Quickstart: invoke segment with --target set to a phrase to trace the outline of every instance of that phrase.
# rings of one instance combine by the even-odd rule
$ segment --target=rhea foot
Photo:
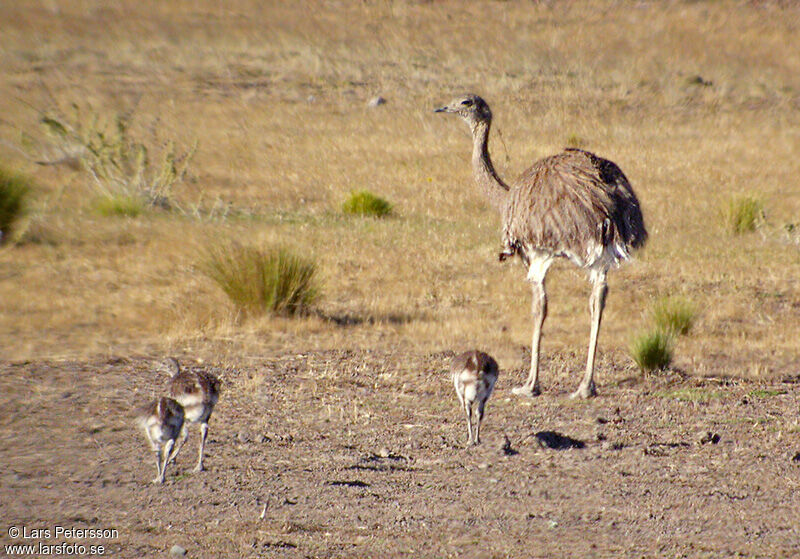
[[[569,396],[572,399],[586,399],[597,396],[596,389],[593,381],[587,385],[581,384],[577,390]]]
[[[531,398],[539,396],[541,392],[538,386],[530,387],[528,384],[512,388],[512,393],[516,395]]]

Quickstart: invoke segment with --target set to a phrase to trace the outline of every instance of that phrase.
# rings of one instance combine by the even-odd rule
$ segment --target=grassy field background
[[[495,123],[490,149],[500,174],[509,181],[539,158],[574,144],[613,160],[625,171],[641,200],[651,239],[634,263],[613,273],[599,352],[623,364],[630,339],[645,325],[648,308],[662,295],[680,295],[697,305],[697,323],[677,347],[675,365],[689,374],[762,377],[796,372],[800,363],[800,236],[800,97],[800,7],[789,2],[244,2],[140,2],[41,1],[0,3],[0,159],[33,177],[37,185],[27,230],[19,242],[0,247],[0,356],[7,361],[173,353],[226,363],[277,352],[333,348],[434,351],[480,347],[497,356],[502,368],[523,367],[523,346],[530,345],[530,294],[520,264],[498,264],[500,221],[473,183],[469,166],[470,140],[465,124],[431,111],[464,90],[481,94],[493,108]],[[170,139],[186,149],[196,140],[199,148],[174,196],[185,212],[154,210],[134,218],[101,216],[91,208],[96,193],[87,172],[60,165],[36,166],[30,149],[47,147],[39,121],[43,114],[68,113],[73,102],[87,114],[107,115],[132,111],[134,137],[155,148]],[[242,318],[197,267],[205,247],[222,238],[260,246],[280,244],[317,260],[325,291],[316,314],[299,318]],[[544,330],[543,353],[583,354],[588,338],[588,283],[580,271],[559,264],[549,275],[550,313]],[[764,203],[766,221],[756,232],[735,236],[726,231],[722,215],[732,195],[754,195]],[[344,216],[339,208],[349,191],[367,189],[393,203],[393,216],[381,220]],[[388,103],[368,108],[376,94]]]

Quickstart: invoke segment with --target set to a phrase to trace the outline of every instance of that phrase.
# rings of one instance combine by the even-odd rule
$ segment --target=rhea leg
[[[468,431],[468,445],[473,445],[472,415],[472,407],[468,402],[464,401],[463,406],[467,423]]]
[[[597,348],[597,344],[602,317],[608,290],[606,280],[606,271],[593,272],[591,276],[592,286],[592,294],[590,300],[591,322],[592,320],[590,339],[588,351],[586,371],[577,391],[572,394],[572,398],[588,398],[596,395],[595,384],[593,378]]]
[[[154,445],[154,451],[156,462],[157,472],[157,476],[151,482],[158,484],[163,483],[164,478],[163,477],[161,465],[162,463],[162,453],[160,445]]]
[[[475,444],[480,444],[480,433],[482,421],[484,416],[485,400],[479,403],[477,413],[477,427],[476,431]]]
[[[525,384],[512,390],[513,394],[528,396],[536,396],[540,394],[539,371],[539,359],[542,328],[547,315],[547,300],[544,280],[551,261],[549,258],[541,260],[533,260],[529,269],[528,278],[532,285],[532,305],[533,331],[531,347],[531,365],[529,374]]]
[[[182,435],[181,439],[175,447],[169,458],[167,463],[174,463],[178,454],[183,446],[186,442],[189,435],[187,422],[184,422],[182,429]]]
[[[169,456],[174,444],[174,440],[170,439],[165,443],[163,454],[163,460],[161,463],[159,470],[159,477],[153,482],[159,483],[163,483],[165,479],[165,472],[168,461]],[[157,458],[161,458],[161,453],[160,449]]]
[[[199,451],[198,462],[194,470],[195,472],[199,472],[204,470],[203,461],[204,451],[204,447],[207,436],[208,428],[208,424],[204,421],[200,426],[201,433]]]

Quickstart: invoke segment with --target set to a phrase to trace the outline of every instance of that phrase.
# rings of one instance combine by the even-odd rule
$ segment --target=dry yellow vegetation
[[[222,361],[277,351],[330,348],[408,348],[420,352],[478,346],[496,355],[502,368],[522,366],[519,346],[530,344],[530,294],[520,264],[498,263],[500,221],[473,183],[469,164],[470,140],[463,124],[432,114],[432,109],[463,90],[479,93],[492,105],[495,117],[491,149],[500,174],[510,180],[538,158],[575,144],[617,162],[627,175],[641,200],[652,239],[634,263],[613,273],[599,351],[626,361],[625,349],[657,298],[675,294],[693,302],[699,315],[690,335],[681,340],[674,363],[688,373],[758,376],[796,371],[800,362],[800,236],[800,120],[800,8],[791,2],[409,2],[135,1],[43,0],[0,4],[0,159],[32,176],[39,185],[28,230],[20,243],[0,249],[0,358],[14,360],[176,352]],[[92,211],[93,186],[88,173],[64,165],[38,166],[20,153],[43,148],[39,117],[56,109],[66,114],[74,102],[87,114],[133,113],[133,133],[142,143],[198,146],[185,180],[173,192],[184,212],[156,210],[131,218],[102,216]],[[226,237],[257,246],[281,245],[317,260],[325,292],[317,314],[301,318],[240,319],[224,296],[196,269],[204,246]],[[549,277],[550,313],[544,329],[543,353],[586,351],[589,286],[581,272],[560,264]],[[755,194],[763,203],[767,222],[753,233],[731,237],[722,214],[731,197]],[[352,190],[367,189],[393,204],[393,216],[380,220],[341,215],[341,203]],[[367,102],[379,93],[389,102],[373,109]]]

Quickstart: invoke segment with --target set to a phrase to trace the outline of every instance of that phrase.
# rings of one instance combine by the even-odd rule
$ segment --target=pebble
[[[178,545],[173,545],[171,549],[170,550],[170,556],[173,557],[185,557],[187,553],[186,549]]]
[[[381,96],[376,96],[369,101],[368,104],[369,107],[377,107],[386,103],[387,103],[387,100]]]
[[[701,431],[697,433],[696,440],[698,444],[705,444],[709,443],[716,444],[720,441],[720,435],[709,431]]]

